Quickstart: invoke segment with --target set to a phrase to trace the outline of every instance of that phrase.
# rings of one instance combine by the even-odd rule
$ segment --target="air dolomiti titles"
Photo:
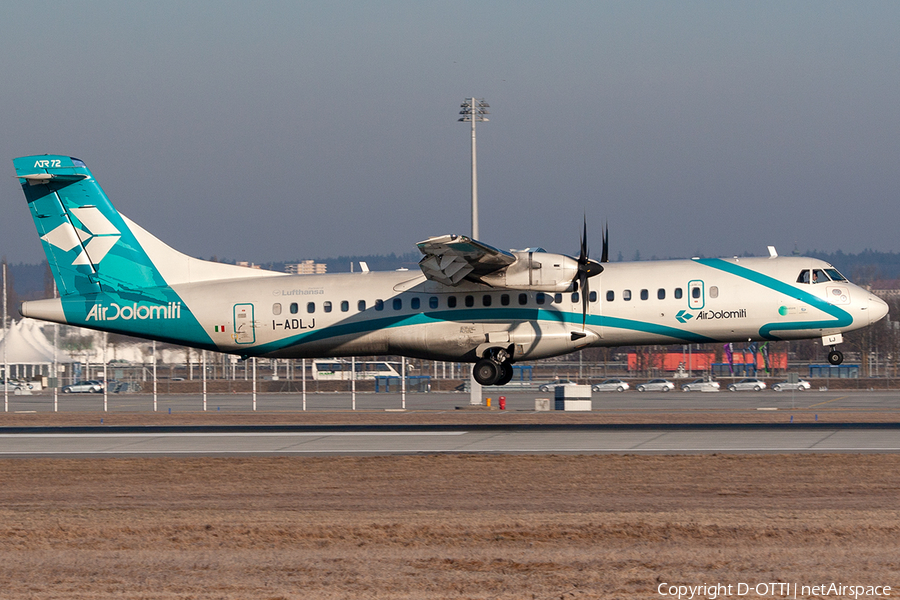
[[[718,311],[708,310],[700,311],[697,316],[697,320],[729,319],[738,318],[747,318],[747,313],[746,309],[737,309],[739,310],[725,311]]]
[[[121,306],[114,302],[106,306],[99,304],[94,304],[84,320],[89,321],[109,321],[121,319],[126,320],[139,319],[137,320],[180,319],[181,315],[181,302],[170,302],[165,305],[149,305],[134,303],[130,305]]]

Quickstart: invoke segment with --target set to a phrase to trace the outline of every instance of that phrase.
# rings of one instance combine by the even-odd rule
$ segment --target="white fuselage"
[[[845,281],[797,283],[799,272],[831,267],[816,259],[786,257],[608,263],[601,275],[591,280],[591,297],[583,329],[581,299],[571,292],[553,294],[524,290],[498,289],[467,282],[451,287],[427,279],[413,271],[271,277],[172,286],[187,307],[199,319],[220,351],[277,358],[394,354],[445,360],[474,360],[487,345],[514,346],[514,360],[546,358],[590,346],[812,338],[857,329],[885,316],[886,304],[866,290]],[[572,332],[586,334],[573,339]]]

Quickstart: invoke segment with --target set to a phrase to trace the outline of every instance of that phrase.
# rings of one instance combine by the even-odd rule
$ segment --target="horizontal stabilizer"
[[[40,185],[55,182],[66,183],[79,181],[87,178],[87,175],[83,174],[64,174],[42,173],[35,173],[31,174],[17,174],[17,177],[25,180],[31,185]]]

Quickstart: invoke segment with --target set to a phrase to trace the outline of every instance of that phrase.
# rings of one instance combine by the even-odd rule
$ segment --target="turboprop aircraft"
[[[83,161],[59,154],[14,158],[14,164],[61,297],[22,303],[23,316],[249,357],[304,358],[390,354],[436,360],[473,362],[475,379],[483,385],[503,385],[511,380],[513,362],[551,357],[592,346],[726,342],[820,338],[830,349],[829,362],[840,365],[844,356],[835,348],[843,333],[869,325],[887,315],[887,304],[866,290],[851,283],[829,264],[813,258],[780,257],[770,248],[770,257],[622,262],[608,262],[608,234],[604,232],[602,257],[598,263],[588,257],[586,224],[578,257],[531,249],[506,252],[465,236],[445,235],[420,241],[420,272],[401,271],[308,275],[291,275],[196,259],[173,249],[115,210]]]

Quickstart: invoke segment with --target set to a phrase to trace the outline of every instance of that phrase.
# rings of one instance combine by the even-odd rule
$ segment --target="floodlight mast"
[[[472,159],[471,186],[472,238],[479,239],[478,215],[477,182],[476,139],[476,122],[488,122],[489,120],[485,115],[490,114],[488,110],[489,104],[482,98],[467,98],[461,106],[462,109],[459,114],[462,115],[457,121],[471,123],[471,155]]]
[[[479,239],[477,188],[476,143],[476,123],[489,121],[485,116],[489,113],[489,106],[482,98],[467,98],[461,106],[459,122],[471,122],[471,154],[472,160],[471,183],[471,201],[472,239]],[[482,386],[475,380],[474,373],[470,373],[470,405],[482,405]]]

